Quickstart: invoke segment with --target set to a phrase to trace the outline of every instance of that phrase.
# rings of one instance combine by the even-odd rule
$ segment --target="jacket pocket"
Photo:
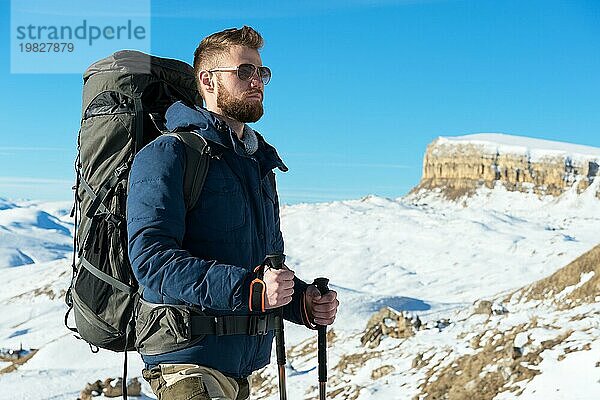
[[[205,336],[199,336],[192,339],[191,330],[191,311],[189,307],[181,305],[156,304],[140,299],[137,307],[136,330],[136,347],[141,354],[146,355],[155,355],[182,349],[190,346],[202,340]]]

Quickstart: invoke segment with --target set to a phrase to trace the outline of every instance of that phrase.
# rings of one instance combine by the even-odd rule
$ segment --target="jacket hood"
[[[207,110],[199,107],[193,108],[189,107],[179,100],[168,108],[165,115],[167,129],[172,132],[186,130],[190,130],[195,132],[207,140],[227,148],[231,148],[239,154],[238,149],[240,145],[233,132],[225,122],[217,118]],[[266,142],[262,136],[255,131],[259,144],[256,156],[264,167],[271,169],[276,167],[282,171],[287,173],[288,169],[279,156],[275,148]]]

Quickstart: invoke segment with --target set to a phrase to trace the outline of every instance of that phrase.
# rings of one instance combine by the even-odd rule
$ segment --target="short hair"
[[[204,69],[208,69],[216,67],[223,53],[228,52],[231,47],[237,45],[246,47],[258,50],[262,48],[264,41],[260,33],[248,26],[244,26],[241,28],[232,28],[217,32],[208,36],[203,39],[195,50],[193,66],[198,89],[200,88],[199,76],[199,72]]]

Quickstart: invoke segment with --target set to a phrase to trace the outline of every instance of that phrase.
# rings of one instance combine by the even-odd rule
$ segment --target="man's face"
[[[263,105],[264,85],[256,73],[250,80],[246,81],[239,79],[236,72],[216,72],[216,89],[217,105],[224,115],[243,123],[259,121],[263,114]],[[224,56],[220,66],[229,67],[236,67],[241,64],[248,63],[261,67],[262,63],[258,50],[240,46],[233,46],[228,54]]]

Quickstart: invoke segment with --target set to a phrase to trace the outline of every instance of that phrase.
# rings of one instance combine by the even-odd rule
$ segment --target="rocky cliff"
[[[559,196],[571,187],[579,193],[587,188],[599,174],[600,148],[500,134],[475,134],[457,137],[440,137],[428,146],[424,157],[422,181],[411,192],[416,193],[424,189],[439,189],[446,197],[454,199],[471,194],[480,187],[494,188],[499,182],[509,191],[533,192],[537,194]],[[600,198],[600,193],[595,194]]]

